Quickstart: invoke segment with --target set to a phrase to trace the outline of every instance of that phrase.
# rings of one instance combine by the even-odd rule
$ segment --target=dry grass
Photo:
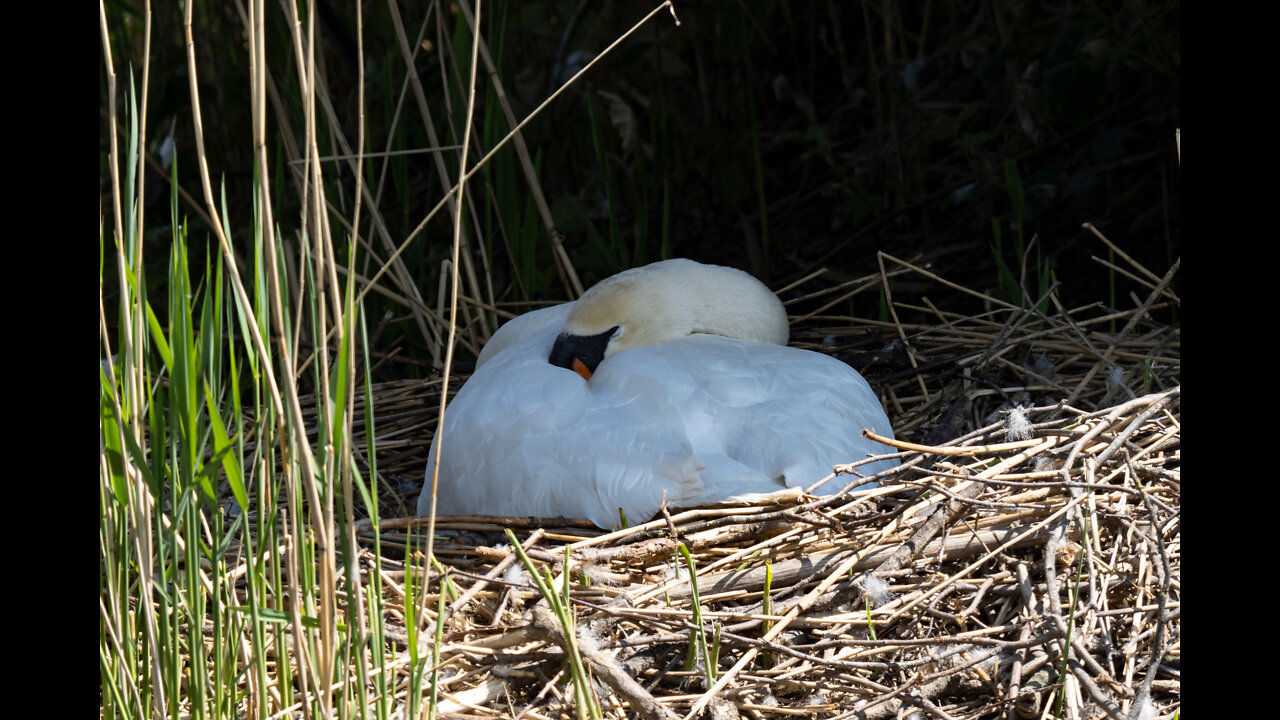
[[[1150,702],[1160,717],[1179,710],[1180,448],[1179,330],[1150,320],[1152,309],[1178,302],[1166,289],[1171,272],[1125,313],[1092,306],[1040,315],[986,297],[993,310],[969,318],[934,309],[926,293],[894,305],[895,322],[882,323],[817,315],[833,294],[800,298],[790,304],[794,320],[805,318],[792,343],[833,353],[864,368],[886,398],[904,460],[875,490],[822,498],[783,496],[776,505],[689,510],[610,534],[567,519],[441,517],[434,550],[461,596],[449,599],[441,655],[445,711],[480,717],[558,717],[568,713],[561,631],[518,566],[501,530],[516,528],[530,556],[560,576],[564,545],[569,544],[578,637],[606,717],[690,715],[709,703],[712,717],[895,717],[916,707],[937,718],[1036,717],[1063,696],[1065,717],[1126,716],[1137,702]],[[433,424],[436,384],[388,383],[375,389],[383,516],[410,512]],[[695,559],[704,622],[717,624],[720,640],[716,684],[708,689],[705,668],[685,669],[693,616],[688,579],[676,570],[682,542]],[[956,285],[886,255],[881,275],[851,282],[850,289],[920,278],[936,293]],[[384,571],[402,562],[404,542],[426,519],[383,521]],[[402,597],[388,597],[390,635],[403,639]],[[400,578],[393,571],[384,579],[393,596]]]

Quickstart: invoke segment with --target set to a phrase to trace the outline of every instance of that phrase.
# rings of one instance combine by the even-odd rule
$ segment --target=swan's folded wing
[[[831,474],[833,466],[888,452],[889,448],[862,437],[863,427],[891,436],[893,430],[876,396],[862,376],[841,361],[816,353],[794,348],[706,335],[695,336],[621,354],[601,365],[602,380],[613,383],[639,376],[661,378],[667,392],[681,408],[681,419],[693,451],[708,469],[703,477],[702,502],[745,493],[770,493],[787,487],[810,486]],[[864,465],[866,475],[897,464],[891,460]],[[817,491],[831,493],[846,483],[832,480]]]

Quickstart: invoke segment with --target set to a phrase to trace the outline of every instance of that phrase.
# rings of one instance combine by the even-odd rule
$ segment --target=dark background
[[[676,4],[679,27],[665,11],[640,28],[528,126],[524,133],[558,229],[584,284],[667,255],[743,267],[776,288],[821,266],[830,271],[804,291],[877,271],[877,251],[910,260],[969,288],[1020,305],[1019,275],[1032,293],[1053,283],[1065,308],[1096,302],[1127,308],[1148,291],[1090,259],[1109,252],[1082,224],[1091,223],[1135,260],[1160,276],[1180,254],[1179,172],[1174,130],[1180,126],[1180,8],[1178,2],[804,2],[711,0]],[[632,27],[654,4],[575,1],[483,3],[481,24],[515,115],[521,119],[587,61]],[[225,181],[232,239],[246,243],[253,225],[247,42],[234,3],[199,6],[194,23],[210,172]],[[504,300],[566,298],[512,149],[500,151],[476,187],[481,238],[491,253],[495,285]],[[390,129],[405,70],[386,3],[366,2],[364,18],[367,150],[416,150],[431,145],[411,97]],[[154,150],[173,124],[181,185],[199,199],[181,12],[157,7],[152,34],[149,128]],[[464,97],[448,78],[467,53],[459,14],[447,5],[426,27],[432,50],[419,52],[416,64],[444,145],[462,117]],[[320,2],[318,51],[339,124],[354,139],[357,111],[355,4]],[[389,160],[379,204],[397,241],[408,236],[443,192],[429,156],[419,152]],[[432,298],[453,233],[442,213],[404,255],[426,298]],[[141,17],[132,3],[106,3],[116,69],[124,90],[132,66],[140,82]],[[268,4],[268,60],[297,128],[302,124],[287,26],[279,6]],[[148,194],[148,252],[152,290],[162,292],[171,234],[166,183],[157,175]],[[387,303],[394,319],[377,335],[382,350],[402,346],[418,362],[386,367],[388,375],[425,373],[423,339],[403,307]],[[477,147],[490,148],[507,130],[491,90],[477,95]],[[286,235],[298,216],[296,194],[278,168],[276,217]],[[955,313],[979,312],[982,301],[931,285],[930,301]],[[869,318],[884,310],[876,293],[862,293],[830,312]],[[193,271],[197,273],[212,235],[189,208]],[[351,172],[329,163],[334,203],[350,211]],[[426,3],[400,3],[399,12],[412,39],[429,8]],[[105,73],[101,73],[102,197],[108,197]],[[908,276],[894,286],[895,300],[925,291],[924,284]],[[381,317],[381,297],[371,293],[369,317]],[[370,183],[379,180],[380,161],[366,163]],[[282,154],[277,136],[268,151],[279,167]]]

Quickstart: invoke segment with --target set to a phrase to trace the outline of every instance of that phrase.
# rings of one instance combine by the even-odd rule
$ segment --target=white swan
[[[618,525],[620,508],[631,523],[649,519],[665,499],[670,506],[690,506],[816,483],[831,473],[832,466],[891,450],[860,435],[864,427],[890,437],[893,430],[875,394],[856,371],[833,357],[785,346],[789,331],[782,303],[764,285],[742,270],[671,259],[621,273],[596,284],[577,301],[520,315],[500,328],[480,354],[475,372],[446,409],[437,499],[437,513],[585,517],[603,528]],[[433,443],[417,513],[429,513],[432,468],[437,446]],[[878,461],[861,467],[868,474],[896,465],[896,461]],[[817,492],[837,491],[845,482],[833,479]]]

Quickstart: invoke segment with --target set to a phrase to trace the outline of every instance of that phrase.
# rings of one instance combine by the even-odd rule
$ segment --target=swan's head
[[[736,269],[680,259],[664,261],[619,273],[591,287],[572,307],[551,352],[549,363],[572,369],[588,380],[600,362],[618,351],[662,343],[698,332],[785,345],[788,337],[787,313],[775,295],[751,275]]]

